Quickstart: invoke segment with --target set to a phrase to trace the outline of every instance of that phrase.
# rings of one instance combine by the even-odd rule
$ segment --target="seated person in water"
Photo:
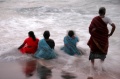
[[[75,35],[73,30],[69,30],[68,33],[68,35],[64,37],[64,47],[61,49],[65,51],[64,52],[68,54],[73,56],[74,55],[81,55],[81,52],[77,49],[76,45],[78,41],[79,43],[79,40]]]
[[[38,46],[38,48],[35,54],[34,55],[35,58],[47,59],[45,60],[56,58],[56,53],[54,51],[55,44],[54,40],[50,39],[49,40],[50,34],[50,32],[49,31],[45,31],[43,35],[45,37],[43,39],[39,41]]]
[[[39,39],[35,37],[34,32],[33,31],[29,31],[28,34],[29,37],[24,40],[23,44],[19,47],[18,48],[24,55],[24,53],[29,54],[34,54],[36,52],[38,45]]]

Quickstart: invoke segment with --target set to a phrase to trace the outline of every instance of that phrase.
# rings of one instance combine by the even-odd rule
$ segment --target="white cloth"
[[[112,20],[109,18],[105,16],[105,17],[101,19],[107,24],[111,24],[110,25],[112,24]]]

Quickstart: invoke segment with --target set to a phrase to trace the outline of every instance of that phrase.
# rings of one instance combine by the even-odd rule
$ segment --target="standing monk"
[[[105,7],[101,7],[99,10],[99,16],[94,17],[89,27],[89,32],[91,36],[88,42],[89,43],[87,43],[90,48],[90,53],[89,60],[91,60],[92,66],[93,68],[94,66],[94,59],[101,59],[101,63],[103,62],[106,57],[108,50],[109,43],[108,40],[109,37],[112,36],[113,32],[114,34],[115,29],[115,25],[111,20],[111,19],[105,16],[106,11]],[[107,24],[110,24],[112,27],[111,31],[109,33],[107,26]]]

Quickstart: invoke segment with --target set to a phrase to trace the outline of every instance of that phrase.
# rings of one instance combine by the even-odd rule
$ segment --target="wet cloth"
[[[34,55],[36,58],[50,59],[56,58],[57,55],[54,50],[50,48],[50,47],[45,40],[46,39],[43,39],[39,41],[38,45],[38,49]]]
[[[30,54],[34,54],[36,52],[38,45],[38,41],[40,40],[36,38],[36,40],[33,40],[30,36],[28,39],[27,37],[24,41],[24,45],[20,50],[23,54],[26,53]]]
[[[89,32],[91,36],[88,42],[89,43],[87,43],[91,50],[92,51],[94,51],[91,53],[98,53],[98,52],[102,53],[107,54],[108,48],[108,31],[107,24],[102,20],[100,16],[96,16],[95,19],[94,17],[89,27]]]
[[[65,51],[64,52],[70,55],[81,55],[81,52],[77,49],[76,45],[78,41],[79,41],[77,37],[71,38],[70,36],[66,36],[65,38],[64,36],[64,47],[63,47],[60,49]]]
[[[89,59],[89,60],[98,59],[104,60],[106,58],[106,54],[97,52],[97,53],[90,52]]]

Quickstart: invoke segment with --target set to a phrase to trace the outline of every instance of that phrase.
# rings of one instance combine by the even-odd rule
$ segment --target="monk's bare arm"
[[[116,27],[114,23],[111,24],[112,28],[110,34],[107,36],[112,36],[114,32]]]

